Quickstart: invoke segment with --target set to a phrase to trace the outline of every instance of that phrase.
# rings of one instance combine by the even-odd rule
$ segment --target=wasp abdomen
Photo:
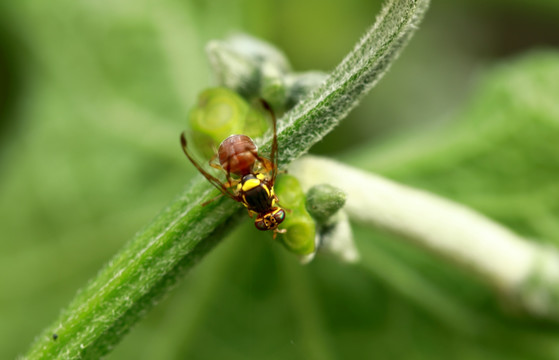
[[[258,157],[257,148],[252,139],[245,135],[231,135],[222,142],[218,150],[218,155],[221,166],[228,173],[244,176],[251,173],[254,164]]]

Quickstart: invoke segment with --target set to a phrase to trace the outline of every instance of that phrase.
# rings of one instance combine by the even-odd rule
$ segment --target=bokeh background
[[[373,22],[381,1],[350,0],[268,1],[257,0],[73,1],[64,0],[40,1],[26,0],[0,2],[0,359],[9,359],[24,354],[34,336],[57,317],[58,313],[112,255],[179,193],[195,172],[179,149],[178,136],[186,125],[187,114],[199,91],[214,84],[204,52],[204,43],[240,30],[264,39],[284,50],[296,70],[331,70]],[[559,327],[551,322],[526,317],[471,275],[395,237],[355,225],[354,232],[364,262],[351,266],[323,256],[305,267],[268,237],[256,232],[248,219],[214,250],[114,349],[107,359],[494,359],[559,359]],[[388,74],[338,128],[312,150],[468,204],[531,239],[556,245],[559,241],[559,150],[559,2],[551,0],[434,1],[417,34]]]

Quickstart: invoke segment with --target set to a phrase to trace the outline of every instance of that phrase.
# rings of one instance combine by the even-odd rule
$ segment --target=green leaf
[[[176,200],[126,246],[71,303],[55,322],[40,335],[27,354],[28,358],[97,358],[109,352],[137,320],[142,317],[175,282],[180,274],[192,266],[221,239],[223,232],[229,229],[240,206],[223,198],[201,208],[200,203],[216,195],[216,190],[199,176],[185,193]],[[279,127],[280,164],[284,165],[302,154],[325,135],[356,105],[358,101],[383,75],[418,25],[429,1],[418,1],[391,1],[387,2],[377,21],[347,57],[333,72],[324,83],[285,116]],[[88,111],[85,103],[83,110]]]

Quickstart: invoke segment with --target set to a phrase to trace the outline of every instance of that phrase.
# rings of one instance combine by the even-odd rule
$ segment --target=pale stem
[[[374,174],[368,173],[331,160],[312,156],[306,156],[290,164],[289,172],[297,176],[305,190],[317,184],[327,183],[340,188],[347,193],[346,210],[352,220],[397,234],[417,244],[475,272],[486,282],[494,286],[533,313],[559,318],[559,307],[556,290],[559,284],[559,256],[556,249],[531,242],[474,210],[428,192],[408,187]]]

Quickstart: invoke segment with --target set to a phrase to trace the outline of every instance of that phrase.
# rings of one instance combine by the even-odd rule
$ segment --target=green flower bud
[[[208,43],[206,49],[210,62],[210,64],[219,84],[231,89],[244,96],[249,98],[258,92],[260,80],[260,73],[259,64],[232,46],[226,41],[221,41],[215,40]]]
[[[277,68],[269,64],[262,64],[262,72],[259,95],[267,102],[276,113],[280,113],[285,110],[285,106],[287,91],[285,84],[285,74],[281,73]]]
[[[228,38],[225,42],[229,48],[241,55],[247,59],[256,63],[270,65],[277,69],[278,72],[285,73],[291,71],[291,67],[287,58],[281,50],[265,41],[259,39],[246,34],[237,34]]]
[[[305,195],[297,179],[293,176],[285,174],[277,177],[275,185],[275,191],[280,201],[280,205],[286,210],[287,215],[280,228],[287,230],[286,233],[280,235],[279,239],[288,250],[299,255],[306,255],[314,253],[316,249],[315,243],[316,233],[316,226],[314,220],[307,211],[305,207]]]
[[[328,184],[322,184],[312,187],[307,193],[307,199],[306,208],[315,220],[320,224],[327,224],[333,215],[337,213],[344,205],[346,200],[346,194],[341,190]]]
[[[272,45],[248,35],[238,34],[223,40],[215,40],[210,42],[206,49],[212,69],[220,85],[231,89],[250,101],[258,99],[265,99],[277,113],[281,114],[293,107],[303,97],[324,81],[327,75],[323,72],[313,71],[298,73],[293,73],[290,65],[284,54]]]
[[[286,233],[280,235],[280,240],[287,249],[292,252],[299,255],[305,255],[312,254],[315,250],[315,223],[310,215],[305,216],[297,213],[292,213],[287,215],[285,220],[282,224],[282,228],[287,229]]]
[[[275,184],[275,191],[278,196],[280,201],[280,205],[285,208],[292,210],[296,209],[305,208],[305,195],[303,190],[297,178],[291,175],[287,174],[280,174],[277,178]]]
[[[294,106],[305,96],[323,82],[326,78],[328,74],[318,71],[307,71],[309,72],[297,73],[292,73],[287,75],[284,80],[286,90],[284,107],[287,111]]]
[[[214,40],[209,43],[206,49],[213,71],[220,85],[225,86],[243,95],[248,99],[264,98],[273,104],[275,96],[269,99],[261,91],[269,92],[268,86],[263,84],[268,83],[270,79],[279,79],[280,84],[283,77],[290,69],[289,62],[282,52],[270,44],[250,36],[238,34],[221,41]],[[274,84],[279,83],[273,80]]]
[[[245,119],[243,130],[240,133],[248,136],[252,138],[256,138],[261,136],[271,127],[271,123],[269,119],[269,114],[263,110],[251,107],[250,107]]]
[[[189,141],[193,143],[198,152],[207,157],[211,157],[214,153],[214,149],[218,147],[222,140],[233,134],[245,134],[252,137],[261,136],[269,126],[266,118],[263,113],[250,107],[249,105],[243,98],[233,91],[226,88],[210,88],[200,93],[197,104],[191,111],[189,115],[189,124],[192,132],[189,136]]]

